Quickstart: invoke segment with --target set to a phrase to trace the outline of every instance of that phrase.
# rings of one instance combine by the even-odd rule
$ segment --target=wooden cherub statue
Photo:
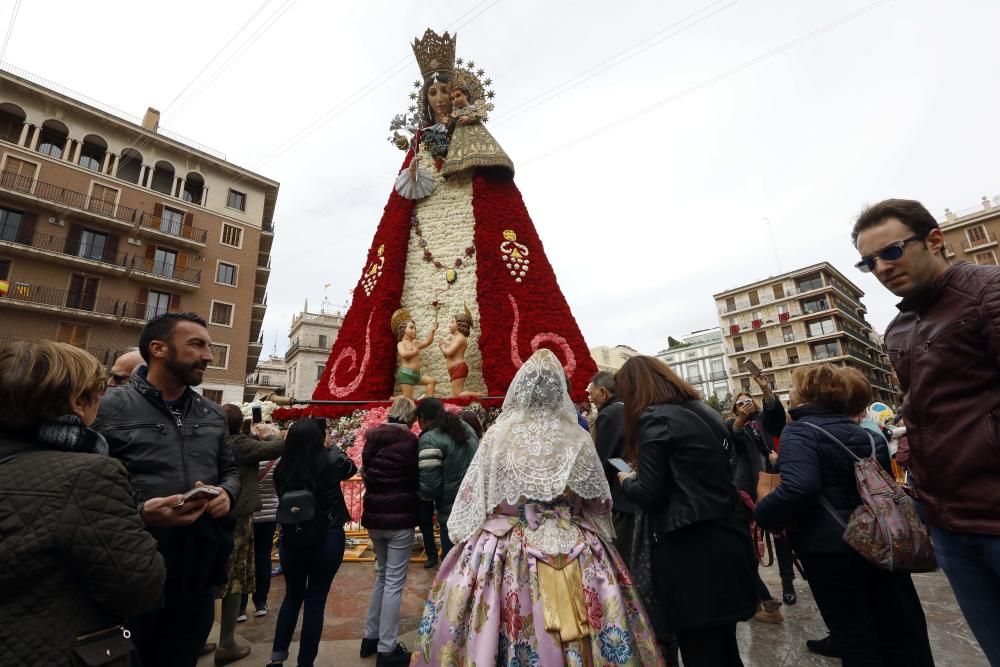
[[[432,377],[422,374],[421,369],[420,351],[428,347],[432,344],[438,325],[436,321],[432,326],[430,333],[426,339],[418,342],[416,325],[406,308],[400,308],[392,315],[391,322],[392,329],[396,337],[399,366],[396,373],[396,381],[400,386],[401,394],[407,398],[413,399],[414,385],[426,386],[425,396],[434,396],[436,381]]]

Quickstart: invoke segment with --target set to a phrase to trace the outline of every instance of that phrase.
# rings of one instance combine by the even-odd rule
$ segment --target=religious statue
[[[414,385],[426,386],[425,396],[434,396],[436,382],[433,377],[422,374],[421,369],[420,351],[427,348],[432,344],[439,323],[435,321],[428,336],[425,340],[417,342],[417,331],[415,323],[406,308],[400,308],[392,315],[391,326],[397,341],[397,351],[399,362],[396,378],[403,396],[412,399]]]
[[[439,347],[445,359],[450,379],[452,397],[481,397],[480,392],[464,391],[466,379],[469,373],[469,367],[465,360],[465,355],[468,343],[468,338],[473,327],[473,320],[472,315],[466,305],[464,312],[454,315],[450,324],[451,339],[446,343],[441,340]]]

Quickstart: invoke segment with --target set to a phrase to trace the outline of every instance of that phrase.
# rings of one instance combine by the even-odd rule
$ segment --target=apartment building
[[[786,400],[791,383],[791,374],[797,368],[818,362],[827,362],[856,367],[866,375],[873,385],[876,399],[892,405],[898,404],[898,385],[881,342],[865,318],[867,311],[861,300],[864,293],[829,263],[824,262],[713,295],[718,309],[725,344],[728,369],[733,392],[746,391],[759,395],[761,391],[741,364],[749,357],[763,370],[776,394]]]
[[[997,235],[1000,231],[1000,196],[994,197],[992,201],[987,197],[983,196],[979,207],[957,214],[946,208],[945,219],[940,223],[945,239],[945,256],[952,262],[962,260],[983,265],[998,265],[998,246]]]
[[[706,399],[711,396],[715,396],[721,401],[731,394],[727,369],[726,350],[723,340],[723,333],[718,327],[693,332],[667,349],[658,352],[656,356],[667,364],[680,376],[695,387]]]
[[[4,323],[0,345],[20,339],[55,339],[88,349],[106,365],[135,342],[145,321],[166,311],[195,311],[209,322],[214,358],[200,390],[217,402],[242,401],[245,377],[255,368],[261,351],[260,330],[264,316],[278,183],[228,162],[223,154],[159,129],[159,114],[151,108],[141,120],[24,72],[0,71],[0,315]]]
[[[613,373],[620,369],[629,358],[641,354],[636,350],[630,346],[622,345],[614,346],[598,346],[589,349],[591,356],[597,365],[599,370]]]
[[[289,335],[289,346],[283,358],[287,369],[287,397],[306,399],[311,398],[324,369],[332,348],[343,322],[343,316],[340,312],[328,313],[322,308],[320,313],[309,313],[307,302],[304,310],[293,317]]]

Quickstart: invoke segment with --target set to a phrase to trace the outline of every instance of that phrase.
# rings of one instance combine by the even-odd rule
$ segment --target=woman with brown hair
[[[701,401],[697,391],[659,360],[639,355],[628,360],[614,377],[625,407],[625,457],[637,463],[635,472],[618,474],[625,495],[640,507],[631,566],[660,638],[675,632],[685,667],[725,667],[742,665],[736,640],[736,622],[751,618],[756,610],[755,560],[748,528],[742,516],[737,493],[732,483],[725,448],[728,432],[721,416]]]
[[[790,397],[792,421],[783,431],[780,444],[781,484],[757,505],[755,514],[759,524],[768,529],[788,529],[790,542],[802,562],[809,586],[830,633],[828,639],[806,642],[811,651],[841,658],[843,666],[897,666],[922,667],[934,664],[929,645],[924,615],[909,573],[887,571],[867,561],[843,541],[844,524],[861,502],[854,473],[854,459],[843,451],[842,444],[860,458],[874,456],[887,471],[891,469],[886,441],[870,434],[850,418],[871,402],[871,387],[862,374],[826,363],[795,370]]]
[[[135,505],[127,473],[120,462],[107,456],[107,444],[102,436],[90,429],[106,386],[106,372],[93,356],[69,344],[25,341],[0,350],[0,499],[0,592],[0,663],[23,665],[83,665],[82,655],[120,656],[117,665],[129,660],[129,633],[121,625],[131,617],[156,607],[162,599],[165,571],[155,540],[146,532]],[[156,500],[164,505],[179,502],[180,495]]]

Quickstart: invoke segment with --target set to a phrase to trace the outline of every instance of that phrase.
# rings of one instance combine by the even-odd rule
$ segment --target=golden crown
[[[398,336],[398,330],[401,325],[412,320],[411,315],[407,308],[400,308],[392,314],[390,323],[392,332],[394,336]]]
[[[442,35],[438,35],[428,27],[422,38],[415,39],[412,48],[423,78],[426,79],[435,72],[452,74],[454,70],[457,34],[451,37],[447,31]]]

